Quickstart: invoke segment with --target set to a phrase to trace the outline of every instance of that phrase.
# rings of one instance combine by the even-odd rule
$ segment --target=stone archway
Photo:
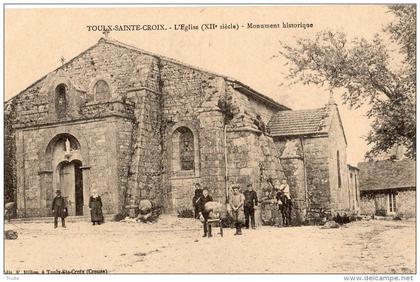
[[[180,161],[179,159],[180,155],[180,139],[182,132],[187,131],[192,134],[192,142],[191,146],[193,149],[193,169],[186,174],[192,177],[200,177],[200,167],[201,169],[200,160],[199,133],[195,125],[191,122],[185,122],[176,123],[168,132],[168,151],[169,169],[172,173],[172,178],[177,176],[179,173],[181,177],[185,177],[185,173],[182,173]]]
[[[41,195],[42,207],[51,208],[52,201],[56,190],[60,190],[62,194],[67,200],[69,215],[75,215],[79,216],[87,214],[88,209],[89,187],[88,183],[89,173],[89,167],[85,166],[83,150],[77,138],[71,134],[65,133],[61,133],[54,136],[48,143],[43,159],[43,164],[46,169],[40,171],[41,189]]]

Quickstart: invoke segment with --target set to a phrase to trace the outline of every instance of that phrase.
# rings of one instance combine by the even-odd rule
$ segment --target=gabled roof
[[[304,110],[284,111],[280,111],[273,115],[268,124],[268,128],[269,128],[272,136],[286,136],[307,135],[328,133],[329,128],[331,121],[332,112],[328,104],[321,108]]]
[[[262,94],[241,82],[233,78],[215,73],[198,67],[187,64],[177,60],[150,52],[112,39],[102,37],[96,44],[90,47],[78,55],[71,59],[61,66],[51,72],[57,71],[65,66],[69,64],[90,50],[96,47],[101,43],[105,43],[124,48],[143,54],[151,56],[173,63],[192,69],[212,75],[222,77],[227,81],[233,84],[234,88],[244,94],[248,96],[249,95],[257,100],[267,104],[272,107],[278,110],[289,110],[291,109]],[[48,74],[47,74],[32,84],[10,99],[8,100],[11,101],[15,97],[24,92],[31,87],[46,78]]]
[[[358,164],[359,170],[359,182],[361,191],[369,191],[416,187],[416,164],[414,160],[408,159],[397,161],[388,160],[364,162]]]

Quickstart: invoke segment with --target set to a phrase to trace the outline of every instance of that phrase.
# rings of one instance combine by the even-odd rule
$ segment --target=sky
[[[6,7],[5,20],[5,100],[9,99],[48,73],[60,66],[62,57],[69,60],[93,45],[103,36],[101,31],[88,31],[87,25],[147,25],[162,24],[173,29],[162,31],[114,31],[109,34],[109,38],[227,76],[237,79],[261,93],[293,109],[304,109],[321,107],[328,102],[329,94],[328,90],[312,86],[296,85],[290,86],[286,76],[288,68],[285,59],[280,57],[274,57],[280,48],[280,42],[291,45],[300,37],[312,37],[317,32],[324,30],[343,31],[351,38],[358,37],[371,38],[382,31],[383,27],[394,19],[384,5],[279,5],[251,7],[247,6],[205,7],[136,7],[88,8],[82,7],[18,9]],[[338,94],[334,96],[335,100],[338,105],[348,143],[347,154],[348,163],[354,165],[364,160],[364,155],[368,148],[364,137],[369,133],[370,121],[365,117],[366,107],[354,111],[343,104]],[[204,24],[237,24],[245,27],[238,30],[174,31],[175,24],[188,24],[200,26]],[[312,23],[314,28],[246,29],[247,23],[281,23]]]

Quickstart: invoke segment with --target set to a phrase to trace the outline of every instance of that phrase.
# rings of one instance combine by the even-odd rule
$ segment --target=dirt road
[[[5,269],[14,272],[28,270],[41,272],[63,270],[72,271],[105,270],[110,273],[413,273],[415,269],[415,221],[359,221],[337,229],[321,229],[315,226],[280,228],[264,226],[256,230],[245,230],[243,236],[233,236],[234,229],[225,229],[225,237],[202,238],[201,224],[191,219],[180,219],[170,216],[163,216],[157,224],[150,224],[109,222],[99,226],[93,226],[86,222],[69,223],[66,229],[52,227],[52,223],[22,223],[6,224],[6,229],[13,229],[19,232],[18,240],[5,240]]]

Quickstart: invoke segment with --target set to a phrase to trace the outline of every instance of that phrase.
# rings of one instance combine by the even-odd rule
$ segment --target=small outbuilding
[[[381,216],[415,217],[416,211],[416,184],[415,169],[416,165],[414,160],[408,159],[402,160],[387,160],[364,162],[357,164],[360,171],[360,208],[361,214],[373,214]]]

